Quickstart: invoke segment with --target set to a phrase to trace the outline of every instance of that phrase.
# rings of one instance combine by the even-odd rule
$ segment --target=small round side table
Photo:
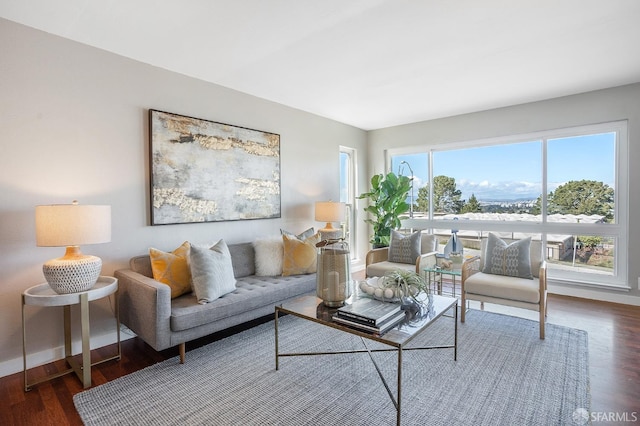
[[[121,356],[119,309],[117,293],[118,287],[118,281],[115,277],[100,276],[95,285],[87,291],[67,294],[59,294],[52,290],[48,283],[40,284],[29,288],[23,292],[22,297],[23,360],[23,367],[25,391],[29,391],[31,386],[74,372],[82,382],[85,389],[91,386],[91,367],[110,360],[120,360]],[[49,375],[29,384],[27,373],[27,357],[25,305],[33,306],[48,307],[62,306],[64,314],[65,359],[70,368],[64,371]],[[115,301],[115,312],[117,339],[117,354],[91,363],[90,346],[89,302],[103,298],[112,294],[116,294]],[[78,363],[73,357],[72,350],[71,321],[71,305],[80,304],[80,318],[82,334],[82,363]]]

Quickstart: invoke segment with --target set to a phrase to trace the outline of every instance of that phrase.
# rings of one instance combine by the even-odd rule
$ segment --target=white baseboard
[[[365,269],[365,265],[362,263],[352,263],[351,266],[351,272],[359,272],[364,270]]]
[[[56,361],[64,358],[64,345],[38,352],[27,354],[27,369]],[[23,358],[21,357],[0,362],[0,377],[4,377],[15,373],[23,371]],[[117,337],[115,332],[96,336],[92,336],[90,340],[90,348],[95,349],[113,344],[117,342]],[[121,327],[121,341],[129,339],[136,335],[124,326]],[[72,342],[72,353],[75,354],[81,353],[81,340]]]
[[[549,284],[548,287],[548,292],[554,294],[569,296],[600,301],[623,304],[627,305],[640,306],[640,297],[636,296],[630,295],[626,291],[616,292],[608,292],[574,286],[569,288],[564,286]]]

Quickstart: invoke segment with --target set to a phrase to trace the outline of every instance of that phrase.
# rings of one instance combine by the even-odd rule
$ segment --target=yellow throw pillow
[[[191,275],[188,263],[188,259],[190,248],[190,243],[185,241],[182,245],[170,253],[165,252],[152,248],[149,251],[153,276],[156,281],[166,284],[171,288],[171,297],[172,299],[191,291]]]
[[[320,235],[316,234],[304,240],[301,240],[293,236],[282,234],[284,250],[283,261],[283,276],[315,273],[317,266],[317,258],[316,245],[320,240]]]

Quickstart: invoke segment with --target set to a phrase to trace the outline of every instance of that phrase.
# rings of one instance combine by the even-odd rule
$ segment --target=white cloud
[[[526,198],[535,199],[541,194],[541,185],[537,183],[519,181],[497,182],[495,183],[485,180],[481,182],[476,182],[466,181],[457,186],[462,193],[462,199],[468,199],[473,193],[478,200],[504,200]]]
[[[466,179],[462,179],[456,182],[456,188],[462,192],[462,199],[467,200],[473,193],[479,201],[486,200],[492,200],[529,199],[535,199],[541,194],[541,184],[537,183],[521,181],[493,182],[486,180],[480,182],[476,182]],[[415,184],[415,194],[417,197],[417,190],[426,185],[416,177]],[[560,184],[556,184],[553,188],[555,189]]]

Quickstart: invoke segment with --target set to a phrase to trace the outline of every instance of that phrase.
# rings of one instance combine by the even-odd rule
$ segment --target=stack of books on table
[[[402,310],[400,304],[390,303],[368,298],[361,298],[356,300],[351,304],[338,308],[336,312],[333,316],[333,320],[338,323],[342,324],[364,331],[382,334],[394,327],[404,320],[406,312]]]

